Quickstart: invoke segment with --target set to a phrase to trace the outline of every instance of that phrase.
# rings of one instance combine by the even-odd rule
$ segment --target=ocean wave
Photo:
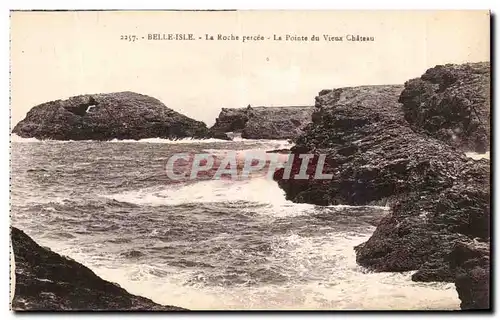
[[[127,202],[139,205],[159,206],[170,205],[179,205],[195,203],[212,203],[216,202],[231,203],[238,202],[264,204],[274,207],[292,207],[296,210],[299,208],[313,208],[315,205],[307,204],[297,204],[285,199],[284,192],[279,188],[275,182],[263,177],[239,181],[231,180],[215,180],[201,181],[179,185],[173,185],[158,187],[147,188],[123,192],[104,196],[104,197],[122,202]]]
[[[108,199],[123,203],[128,203],[141,206],[177,206],[182,205],[220,203],[227,207],[234,207],[244,211],[255,211],[259,214],[277,217],[285,217],[303,215],[314,213],[317,206],[305,203],[295,203],[286,199],[285,194],[274,181],[262,176],[255,178],[240,181],[228,180],[209,180],[177,185],[158,186],[122,192],[103,196]],[[387,211],[391,209],[386,206],[361,206],[339,205],[322,206],[322,208],[337,210],[366,208]]]
[[[196,203],[209,203],[220,202],[229,203],[240,202],[262,204],[270,205],[274,207],[314,208],[315,205],[303,203],[295,203],[285,199],[285,194],[275,182],[263,176],[242,180],[228,180],[224,179],[216,180],[208,180],[174,185],[158,186],[121,192],[116,194],[104,195],[104,197],[120,202],[131,203],[138,205],[163,206],[166,205],[180,205]],[[352,208],[371,208],[389,210],[390,208],[386,206],[362,206],[340,205],[331,205],[324,207],[341,209]]]
[[[231,141],[219,139],[212,138],[206,139],[201,139],[185,138],[173,140],[160,138],[149,138],[136,140],[132,139],[122,139],[124,140],[114,139],[105,141],[91,140],[62,140],[46,139],[42,140],[35,138],[25,138],[21,137],[16,134],[11,134],[11,142],[29,142],[52,143],[60,143],[83,142],[102,142],[125,143],[156,143],[179,144],[187,144],[212,143],[231,142]]]
[[[276,182],[258,175],[246,180],[208,180],[166,185],[150,184],[124,185],[121,180],[114,180],[110,184],[121,188],[91,188],[108,182],[103,175],[95,175],[96,178],[78,192],[73,192],[73,184],[68,188],[59,187],[32,193],[34,189],[23,183],[23,192],[14,192],[13,216],[27,230],[33,231],[39,243],[86,265],[104,279],[118,283],[129,292],[147,297],[158,303],[170,304],[192,309],[239,310],[246,309],[459,309],[459,302],[453,284],[439,283],[416,283],[411,281],[411,272],[399,273],[374,273],[357,265],[353,247],[367,240],[373,231],[372,216],[383,216],[389,208],[384,206],[359,206],[337,205],[322,207],[288,201]],[[221,148],[242,149],[241,147],[266,149],[292,145],[285,141],[243,140],[222,142]],[[47,165],[38,163],[22,167],[24,173],[26,169],[51,168]],[[151,171],[137,176],[138,181],[149,181],[153,175]],[[103,156],[99,145],[94,155],[97,160]],[[87,156],[90,152],[81,152],[81,148],[74,152]],[[25,176],[35,179],[39,175],[32,173]],[[208,150],[215,148],[206,144]]]
[[[121,201],[111,198],[103,197],[79,198],[56,196],[44,195],[42,196],[32,196],[22,197],[22,201],[15,200],[22,206],[29,206],[33,209],[52,211],[60,211],[66,208],[77,208],[100,209],[107,206],[112,207],[132,208],[136,208],[138,205],[127,201]]]
[[[141,260],[137,252],[125,252],[122,256],[130,261],[113,260],[105,264],[94,258],[88,259],[86,253],[73,251],[69,254],[77,260],[86,261],[96,274],[109,281],[116,282],[131,293],[147,297],[158,303],[171,304],[195,310],[253,310],[257,309],[264,310],[382,310],[447,310],[459,309],[459,301],[453,283],[420,283],[411,281],[412,272],[394,273],[373,273],[356,264],[353,247],[367,240],[373,228],[369,228],[365,235],[327,234],[316,237],[304,237],[293,233],[275,238],[271,244],[273,256],[267,261],[271,264],[254,270],[277,278],[277,284],[270,280],[258,285],[253,284],[250,271],[248,281],[241,279],[230,285],[209,285],[213,279],[217,280],[218,269],[199,261],[179,259],[178,264],[160,265],[151,264]]]
[[[233,140],[226,140],[211,138],[204,139],[184,138],[173,140],[161,138],[148,138],[136,140],[132,139],[114,139],[105,141],[89,140],[60,140],[46,139],[42,140],[35,138],[25,138],[21,137],[16,134],[11,134],[11,142],[19,142],[30,143],[34,142],[43,143],[65,143],[84,142],[88,143],[92,142],[107,143],[105,142],[114,143],[151,143],[174,144],[197,144],[220,143],[229,144],[240,143],[244,144],[249,143],[260,143],[272,146],[271,148],[280,149],[288,148],[294,145],[286,140],[249,139],[237,138]]]
[[[35,168],[31,169],[27,169],[26,172],[48,172],[48,170],[43,168]]]

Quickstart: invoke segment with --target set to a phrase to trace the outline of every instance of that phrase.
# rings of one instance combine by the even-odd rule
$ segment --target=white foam
[[[151,138],[136,140],[130,139],[118,140],[120,139],[115,139],[107,141],[83,140],[54,140],[50,139],[40,140],[36,138],[25,138],[21,137],[16,134],[11,134],[11,142],[22,142],[29,143],[27,142],[50,143],[60,143],[83,142],[97,142],[104,143],[102,142],[123,143],[151,143],[174,144],[196,144],[219,143],[240,143],[247,144],[249,143],[253,144],[257,143],[263,145],[263,149],[283,149],[292,147],[294,145],[285,140],[269,140],[247,139],[240,138],[233,140],[225,140],[212,138],[204,139],[182,138],[183,139],[172,140],[160,138]]]
[[[475,160],[484,159],[490,159],[490,151],[489,151],[485,153],[469,152],[465,153],[466,156],[471,158]]]
[[[260,177],[240,181],[230,180],[215,180],[201,181],[194,183],[179,185],[171,185],[163,187],[160,189],[156,187],[130,191],[104,196],[107,198],[116,200],[122,202],[127,202],[139,205],[161,206],[164,205],[177,205],[189,203],[195,203],[236,202],[240,201],[251,202],[267,205],[275,209],[281,208],[275,213],[278,217],[281,214],[286,215],[295,213],[298,214],[303,214],[305,210],[314,208],[314,206],[309,204],[296,204],[285,199],[284,192],[278,187],[277,183],[264,177]]]
[[[44,143],[48,142],[53,143],[60,143],[83,142],[98,142],[127,143],[154,143],[177,144],[191,144],[212,143],[216,143],[225,142],[223,143],[232,142],[225,140],[212,138],[206,139],[201,139],[185,138],[174,140],[165,139],[161,138],[150,138],[137,140],[129,139],[120,140],[118,139],[114,139],[107,141],[85,140],[56,140],[48,139],[40,140],[36,138],[25,138],[21,137],[16,134],[11,134],[11,142],[35,142]]]
[[[243,285],[226,287],[202,285],[204,276],[195,269],[164,266],[153,266],[139,262],[135,264],[117,264],[113,267],[91,266],[96,262],[79,253],[62,251],[78,261],[85,261],[97,275],[109,281],[115,282],[131,293],[149,298],[158,303],[178,306],[194,310],[289,310],[293,309],[311,310],[430,310],[459,309],[459,302],[454,285],[449,283],[419,283],[410,281],[412,272],[396,273],[371,273],[356,264],[353,247],[368,239],[369,235],[327,235],[316,237],[304,237],[294,234],[277,236],[273,244],[277,262],[297,278],[313,274],[311,281],[294,282],[294,278],[288,283],[273,285],[247,286]]]
[[[81,246],[77,246],[78,238],[71,243],[55,240],[42,242],[57,252],[68,256],[91,268],[96,274],[109,281],[115,282],[131,293],[147,297],[158,303],[178,306],[190,309],[214,310],[249,309],[313,310],[326,309],[340,310],[369,309],[415,310],[430,309],[459,309],[459,301],[453,284],[439,283],[417,283],[411,281],[411,272],[399,273],[371,273],[356,264],[353,247],[367,240],[374,228],[368,227],[363,235],[348,231],[341,233],[327,233],[320,236],[302,236],[293,232],[283,235],[276,235],[271,242],[272,251],[270,263],[279,268],[281,273],[290,278],[290,282],[275,285],[265,284],[248,286],[244,285],[230,286],[206,286],[199,269],[174,267],[166,265],[150,265],[147,259],[127,262],[109,255],[98,257]],[[246,180],[212,180],[140,189],[104,196],[111,199],[143,205],[176,205],[190,203],[223,203],[244,201],[262,205],[256,212],[274,217],[302,215],[314,212],[315,206],[308,204],[296,204],[286,200],[283,192],[275,182],[264,177],[257,177]],[[262,141],[263,146],[274,148],[274,142]],[[65,201],[57,197],[56,202]],[[350,206],[329,206],[345,208]],[[387,207],[373,207],[388,210]]]
[[[147,297],[158,303],[202,310],[257,310],[275,309],[286,310],[296,309],[309,310],[331,309],[336,310],[367,310],[390,309],[394,310],[459,309],[459,301],[453,284],[441,283],[418,283],[410,281],[412,272],[398,273],[372,273],[357,265],[353,248],[368,239],[374,228],[368,226],[363,235],[356,230],[337,233],[330,230],[319,236],[302,236],[292,231],[284,235],[277,235],[270,241],[271,253],[262,267],[269,267],[291,280],[280,284],[268,284],[224,286],[206,285],[206,272],[196,268],[185,268],[166,265],[150,265],[150,261],[124,262],[109,256],[96,258],[89,256],[89,252],[76,245],[65,245],[58,241],[47,243],[55,251],[69,256],[91,268],[96,274],[109,281],[115,282],[131,293]],[[181,186],[169,186],[162,190],[145,189],[110,196],[118,200],[151,205],[166,204],[170,205],[193,202],[209,202],[254,201],[269,206],[257,210],[263,214],[275,216],[306,214],[315,207],[308,204],[297,204],[287,201],[275,182],[262,178],[255,178],[247,181],[204,181]],[[343,208],[349,206],[331,206]]]
[[[295,287],[297,292],[309,300],[303,307],[313,306],[322,309],[366,309],[370,310],[383,309],[399,310],[434,309],[459,309],[458,297],[453,284],[445,283],[419,283],[410,281],[413,272],[395,273],[372,273],[356,264],[354,246],[366,241],[374,228],[369,228],[366,235],[346,234],[342,233],[326,235],[317,237],[304,237],[294,234],[290,234],[284,238],[285,243],[289,244],[285,251],[289,256],[287,263],[292,271],[303,268],[303,272],[313,273],[317,280],[312,281],[301,288]],[[321,265],[323,269],[315,270]]]

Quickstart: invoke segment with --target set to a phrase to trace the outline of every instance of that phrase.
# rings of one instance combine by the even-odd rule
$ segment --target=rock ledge
[[[73,260],[60,255],[40,246],[22,231],[12,226],[11,231],[11,237],[15,263],[15,292],[12,303],[12,309],[16,311],[62,311],[66,310],[73,311],[79,310],[96,311],[100,310],[115,311],[179,311],[184,309],[172,306],[165,306],[157,304],[149,299],[133,295],[129,293],[118,285],[104,280],[99,277],[88,268]]]

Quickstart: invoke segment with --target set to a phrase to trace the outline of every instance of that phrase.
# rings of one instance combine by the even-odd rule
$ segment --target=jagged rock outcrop
[[[455,284],[461,303],[461,309],[489,309],[490,307],[490,251],[490,245],[486,243],[474,241],[466,243],[462,242],[457,242],[452,252],[449,257],[450,266],[455,275]]]
[[[386,147],[392,147],[393,138],[401,138],[416,137],[411,129],[401,125],[404,121],[397,99],[403,87],[396,85],[392,86],[368,86],[337,89],[316,97],[316,110],[312,116],[312,123],[306,128],[305,133],[297,138],[296,145],[290,150],[295,154],[327,154],[326,166],[332,169],[327,172],[335,174],[332,180],[318,180],[311,177],[307,180],[295,180],[293,175],[299,171],[300,161],[295,157],[297,165],[293,167],[290,179],[281,179],[282,170],[277,171],[275,177],[280,185],[285,191],[288,199],[297,202],[306,202],[320,205],[339,204],[366,204],[395,194],[399,186],[379,173],[383,171],[389,172],[392,167],[407,166],[403,161],[407,154],[407,150],[395,150],[393,155],[387,156],[382,149]],[[309,173],[314,173],[316,167],[314,160],[309,167]],[[420,143],[421,148],[426,148],[427,144]]]
[[[173,139],[189,137],[198,138],[206,137],[208,130],[204,123],[190,118],[168,108],[160,101],[152,97],[132,92],[117,92],[105,94],[92,94],[75,96],[65,100],[57,100],[37,105],[30,110],[24,119],[17,124],[12,131],[21,137],[30,138],[61,140],[101,140],[124,139],[164,138]]]
[[[210,129],[210,135],[215,138],[221,138],[228,139],[225,134],[227,132],[234,132],[241,133],[241,138],[254,139],[293,139],[302,133],[303,128],[311,121],[311,115],[313,111],[313,106],[291,107],[253,107],[249,106],[245,108],[223,108],[220,113],[214,125]]]
[[[391,214],[383,219],[370,239],[356,248],[357,258],[358,263],[379,271],[401,271],[418,270],[411,278],[416,281],[441,281],[454,282],[456,273],[450,269],[447,258],[454,248],[456,242],[460,241],[465,242],[478,237],[488,242],[490,233],[489,221],[490,217],[490,205],[488,160],[475,161],[470,159],[469,165],[465,164],[450,187],[441,187],[437,186],[435,191],[429,190],[414,191],[408,194],[400,195],[400,200],[394,201]]]
[[[148,299],[130,294],[116,284],[103,280],[86,267],[75,261],[60,255],[40,246],[22,231],[12,226],[11,231],[12,248],[14,253],[15,273],[15,292],[12,303],[12,309],[16,311],[39,311],[87,310],[91,311],[104,310],[167,311],[186,310],[178,307],[159,305]]]
[[[456,243],[470,241],[476,237],[489,242],[490,192],[490,163],[485,159],[477,161],[466,157],[462,150],[413,128],[408,122],[404,110],[398,100],[404,87],[395,85],[381,86],[365,86],[321,91],[316,100],[316,110],[312,116],[312,122],[296,140],[296,145],[290,150],[295,156],[292,166],[290,178],[284,177],[285,169],[278,170],[274,177],[290,201],[322,205],[341,204],[357,205],[378,204],[389,204],[393,210],[380,221],[376,230],[369,240],[355,248],[358,263],[375,271],[405,271],[418,270],[412,279],[416,281],[455,281],[455,275],[447,258],[453,250]],[[293,178],[299,172],[301,162],[297,154],[315,154],[315,158],[309,164],[307,172],[310,178],[302,180]],[[326,155],[323,173],[333,174],[332,179],[323,180],[313,179],[320,154]]]
[[[252,109],[250,105],[246,108],[222,108],[221,112],[217,118],[215,123],[210,129],[210,133],[212,137],[216,138],[220,138],[230,140],[230,139],[226,134],[226,132],[241,133],[247,123],[252,115]]]
[[[411,124],[413,129],[427,134],[467,151],[475,151],[481,153],[488,151],[490,146],[490,63],[486,62],[455,65],[451,64],[437,66],[428,70],[420,77],[406,82],[405,87],[399,100],[402,104],[406,120]]]

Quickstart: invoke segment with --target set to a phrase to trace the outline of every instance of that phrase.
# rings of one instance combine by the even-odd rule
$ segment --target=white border
[[[1,85],[0,90],[2,106],[0,108],[0,150],[5,151],[0,158],[1,210],[4,223],[1,229],[0,246],[2,260],[0,273],[1,289],[1,319],[9,319],[14,316],[12,312],[8,311],[9,293],[9,286],[7,282],[9,245],[8,228],[10,222],[8,213],[9,207],[9,158],[7,154],[9,147],[9,55],[9,10],[52,9],[125,9],[129,10],[166,9],[335,9],[339,10],[384,9],[402,10],[421,9],[491,9],[493,13],[500,13],[498,0],[458,0],[443,2],[432,0],[406,1],[368,0],[352,0],[333,3],[318,0],[296,1],[249,0],[245,1],[208,1],[198,0],[170,1],[159,6],[157,1],[147,0],[135,1],[123,1],[116,2],[105,0],[67,1],[60,0],[46,1],[27,0],[23,1],[1,1],[0,22],[1,57],[0,62]],[[424,318],[442,317],[442,314],[413,314],[413,316]],[[402,314],[370,314],[371,317],[401,316]],[[340,314],[336,316],[347,316],[351,318],[357,318],[368,314]],[[253,314],[230,314],[226,317],[247,317]],[[42,319],[50,319],[52,314],[37,315]],[[494,149],[498,150],[498,138],[494,131],[495,139]],[[496,231],[499,219],[494,211]],[[92,316],[98,318],[103,318],[110,314],[102,314]],[[496,111],[494,122],[498,123],[499,112]],[[138,318],[145,318],[150,315],[133,315]],[[498,33],[495,32],[495,42],[498,42]],[[498,165],[497,158],[493,157],[495,165]],[[498,82],[493,89],[498,92]],[[498,199],[496,191],[492,199]],[[282,314],[279,316],[292,316],[292,314]],[[498,270],[495,265],[495,273],[498,277]],[[330,317],[336,314],[321,314]],[[268,315],[259,315],[264,318],[272,316]],[[498,306],[497,300],[494,295],[495,305]],[[303,314],[296,314],[300,316],[310,316]],[[212,314],[213,318],[220,314]],[[469,316],[478,316],[470,313]]]
[[[414,9],[488,9],[494,7],[495,0],[479,0],[471,1],[467,0],[441,1],[432,0],[408,1],[393,1],[381,0],[377,1],[363,0],[354,0],[339,2],[329,2],[316,0],[300,1],[288,1],[286,2],[266,0],[247,0],[243,1],[217,0],[208,1],[198,0],[170,1],[163,3],[159,6],[159,2],[152,0],[130,1],[121,1],[117,4],[115,1],[99,0],[75,1],[51,1],[22,0],[18,1],[5,1],[12,4],[7,8],[14,9],[107,9],[181,9],[334,9],[338,10],[345,9],[350,10],[373,9],[387,9],[391,10]]]

